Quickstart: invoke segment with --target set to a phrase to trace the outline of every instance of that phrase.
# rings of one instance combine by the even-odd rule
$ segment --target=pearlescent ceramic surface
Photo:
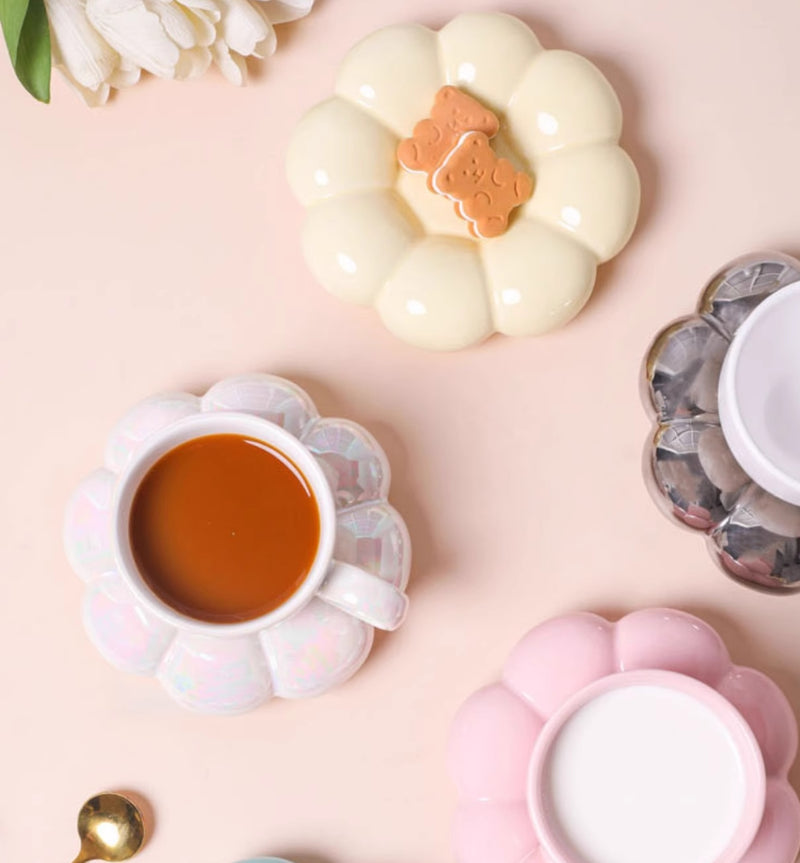
[[[257,858],[250,858],[246,860],[237,861],[239,863],[292,863],[292,861],[287,860],[283,858],[267,857],[261,857]]]
[[[387,501],[391,474],[385,454],[371,435],[352,421],[321,418],[306,393],[289,381],[269,375],[252,375],[227,379],[213,386],[202,398],[180,393],[154,397],[134,407],[115,428],[108,442],[105,466],[87,477],[70,498],[65,519],[65,545],[70,564],[87,584],[83,609],[84,624],[93,643],[107,660],[123,671],[157,677],[170,695],[183,706],[207,713],[239,713],[256,707],[274,696],[297,698],[320,694],[350,677],[364,662],[372,647],[373,627],[316,596],[290,617],[253,634],[239,637],[211,637],[162,619],[139,601],[119,573],[112,544],[114,495],[120,471],[149,438],[177,421],[200,412],[229,411],[254,414],[276,424],[298,438],[322,466],[336,502],[335,560],[355,565],[403,591],[409,578],[411,547],[404,521]]]
[[[558,846],[540,803],[539,764],[576,704],[589,703],[596,691],[613,688],[624,679],[652,679],[692,693],[707,704],[722,703],[717,715],[724,716],[745,742],[744,754],[751,761],[752,785],[760,784],[762,794],[754,794],[751,807],[745,809],[743,831],[719,863],[794,863],[800,846],[800,803],[787,778],[797,750],[797,723],[788,702],[776,685],[758,671],[733,665],[723,641],[711,627],[694,616],[668,609],[648,609],[627,615],[614,624],[592,613],[575,614],[550,620],[530,631],[515,647],[505,665],[501,680],[474,693],[456,715],[449,746],[449,765],[459,793],[454,833],[456,863],[581,863],[583,859]],[[745,749],[754,739],[757,752]]]
[[[498,13],[470,13],[457,16],[438,32],[419,25],[397,25],[374,32],[347,53],[336,78],[334,96],[311,109],[296,127],[287,155],[288,178],[297,198],[308,208],[302,241],[308,265],[326,289],[348,302],[375,306],[388,329],[407,342],[430,349],[453,350],[479,342],[495,332],[511,335],[536,335],[559,327],[577,314],[591,295],[598,264],[615,256],[628,241],[636,222],[640,197],[637,171],[618,143],[622,124],[620,103],[606,79],[587,59],[567,51],[543,49],[533,32],[515,17]],[[437,92],[446,83],[461,88],[496,113],[502,124],[492,143],[497,153],[534,178],[533,197],[513,214],[508,232],[490,239],[474,238],[448,199],[429,191],[424,176],[402,170],[396,157],[397,146],[429,112]]]
[[[647,401],[658,423],[652,441],[647,443],[648,479],[655,496],[667,514],[685,526],[706,533],[712,556],[728,574],[749,585],[785,592],[800,589],[800,508],[772,495],[751,479],[733,456],[720,423],[718,399],[720,372],[732,338],[753,310],[769,296],[800,279],[800,261],[778,253],[754,253],[731,262],[710,281],[701,298],[697,313],[670,325],[656,337],[644,364]]]

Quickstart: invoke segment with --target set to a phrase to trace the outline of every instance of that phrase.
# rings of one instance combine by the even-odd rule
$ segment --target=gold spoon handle
[[[87,861],[91,861],[97,859],[92,853],[85,848],[81,848],[81,849],[78,855],[71,863],[87,863]]]

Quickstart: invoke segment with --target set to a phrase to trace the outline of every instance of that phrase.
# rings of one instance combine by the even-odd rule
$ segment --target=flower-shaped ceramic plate
[[[319,694],[349,678],[365,661],[373,642],[373,628],[361,619],[314,596],[275,625],[241,635],[198,633],[191,620],[181,620],[133,589],[124,576],[112,539],[116,491],[128,465],[153,439],[178,425],[207,415],[256,416],[277,426],[305,448],[322,468],[335,500],[335,558],[387,583],[402,596],[410,571],[410,541],[402,518],[387,501],[390,481],[388,461],[372,435],[348,420],[321,418],[307,394],[291,382],[270,375],[251,375],[222,380],[200,398],[183,392],[157,396],[137,405],[121,420],[108,441],[105,466],[91,474],[76,490],[67,507],[64,542],[72,567],[87,583],[82,614],[89,637],[108,662],[125,671],[157,677],[170,695],[183,706],[205,712],[236,713],[252,709],[273,696],[296,698]]]
[[[665,608],[632,613],[613,624],[591,613],[575,614],[546,622],[528,633],[511,653],[500,681],[476,692],[456,715],[448,758],[461,797],[454,826],[457,863],[789,863],[794,863],[800,844],[800,804],[786,777],[797,749],[797,725],[790,706],[775,684],[758,671],[733,665],[717,632],[695,617]]]
[[[518,336],[544,333],[567,322],[581,309],[593,289],[597,265],[615,256],[630,238],[638,213],[640,192],[637,171],[618,143],[623,123],[619,101],[604,76],[585,58],[567,51],[544,50],[531,30],[517,18],[497,13],[467,13],[456,17],[438,32],[416,24],[391,26],[371,34],[348,53],[337,74],[334,96],[312,108],[300,122],[288,147],[288,178],[299,201],[308,208],[303,235],[305,258],[323,287],[344,300],[376,308],[386,326],[402,340],[431,349],[454,350],[479,342],[495,332]],[[430,190],[423,175],[400,168],[397,147],[431,111],[437,93],[445,85],[455,86],[495,114],[501,127],[491,141],[497,152],[534,180],[531,199],[512,213],[509,230],[488,240],[474,237],[450,200]]]
[[[729,264],[711,280],[701,297],[697,313],[673,323],[658,335],[648,353],[645,366],[646,401],[655,415],[657,426],[654,436],[647,446],[647,477],[655,498],[668,514],[683,525],[706,534],[713,557],[727,573],[746,584],[783,591],[800,588],[800,508],[770,494],[750,478],[733,455],[720,424],[718,393],[721,369],[735,334],[764,300],[800,279],[800,262],[778,252],[747,255]]]

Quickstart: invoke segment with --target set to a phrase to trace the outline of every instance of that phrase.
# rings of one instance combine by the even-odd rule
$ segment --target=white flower
[[[111,90],[136,84],[143,70],[162,78],[185,79],[200,76],[214,62],[232,83],[240,85],[246,80],[246,57],[264,58],[275,52],[276,40],[273,25],[293,20],[308,14],[315,0],[155,0],[45,0],[51,29],[54,63],[90,106],[105,104]]]

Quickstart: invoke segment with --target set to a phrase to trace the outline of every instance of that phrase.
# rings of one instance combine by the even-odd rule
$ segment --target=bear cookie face
[[[455,87],[447,84],[437,92],[430,116],[417,123],[412,136],[401,141],[397,150],[398,161],[408,171],[427,174],[427,189],[454,200],[456,215],[468,222],[470,233],[477,238],[487,239],[501,235],[507,230],[512,210],[529,199],[533,191],[533,182],[530,176],[516,170],[510,161],[496,157],[490,140],[499,132],[500,123],[496,115],[477,100]]]
[[[432,185],[435,191],[448,197],[456,203],[457,213],[468,222],[471,233],[475,236],[485,238],[498,236],[507,230],[510,212],[529,199],[533,191],[533,182],[527,174],[516,170],[510,161],[496,156],[485,133],[476,131],[464,134],[432,176]]]
[[[414,128],[412,137],[402,140],[398,148],[398,160],[408,171],[428,174],[428,186],[432,191],[431,179],[432,175],[465,132],[474,130],[483,132],[492,138],[499,130],[499,122],[496,116],[479,102],[456,88],[448,85],[438,91],[430,117],[421,120]]]

